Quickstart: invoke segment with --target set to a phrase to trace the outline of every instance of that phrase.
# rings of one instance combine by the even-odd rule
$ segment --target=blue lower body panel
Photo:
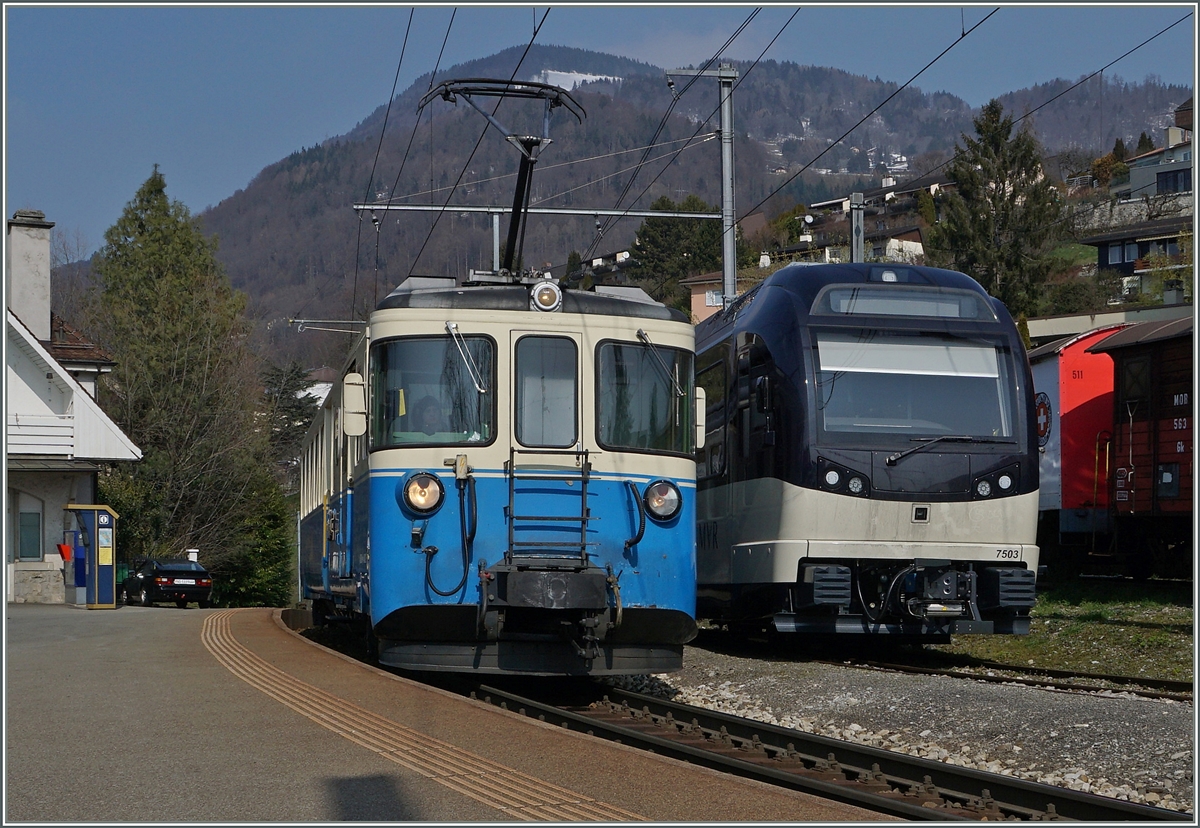
[[[441,476],[446,498],[435,514],[423,517],[408,513],[397,496],[410,474],[403,469],[372,476],[369,519],[371,616],[382,664],[411,670],[459,670],[536,675],[591,675],[666,672],[681,668],[683,645],[695,635],[694,496],[685,497],[684,508],[667,523],[644,519],[625,479],[588,478],[585,507],[579,485],[534,480],[510,494],[509,483],[501,474],[479,475],[472,488],[449,474]]]

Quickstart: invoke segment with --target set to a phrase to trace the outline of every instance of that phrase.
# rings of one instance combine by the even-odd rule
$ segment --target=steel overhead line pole
[[[720,88],[720,112],[722,203],[723,306],[727,307],[737,293],[736,272],[736,239],[734,189],[733,118],[732,92],[733,86],[739,75],[738,71],[731,63],[723,63],[715,70],[676,69],[667,73],[668,80],[674,75],[717,77]]]
[[[352,205],[353,210],[435,212],[439,211],[488,213],[492,215],[493,239],[493,270],[500,270],[499,242],[499,215],[511,213],[511,207],[476,205],[452,205],[388,204],[357,203]],[[591,216],[644,217],[661,217],[703,219],[715,219],[722,218],[721,214],[697,212],[651,210],[653,211],[640,211],[605,208],[545,208],[529,207],[526,212],[532,214]]]

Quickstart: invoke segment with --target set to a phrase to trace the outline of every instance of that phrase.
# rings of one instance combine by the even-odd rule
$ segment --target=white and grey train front
[[[314,471],[312,488],[304,492],[300,575],[306,597],[326,616],[369,618],[381,663],[401,668],[548,675],[643,673],[679,669],[684,645],[695,633],[695,461],[694,330],[682,315],[630,289],[567,290],[552,282],[454,284],[454,280],[413,277],[380,303],[335,395],[313,432],[307,461]]]
[[[872,264],[796,265],[783,268],[697,328],[697,383],[707,396],[707,435],[698,457],[698,615],[737,628],[789,632],[887,634],[938,637],[954,633],[1026,633],[1035,596],[1038,468],[1030,373],[1022,340],[1007,310],[965,274],[926,267]]]

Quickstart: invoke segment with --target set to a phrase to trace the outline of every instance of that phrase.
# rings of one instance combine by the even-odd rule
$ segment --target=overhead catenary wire
[[[616,151],[579,159],[575,159],[539,167],[543,172],[609,158],[650,149],[662,148],[679,143],[692,142],[696,135],[655,144]],[[451,185],[387,198],[384,202],[374,202],[376,206],[385,207],[397,202],[422,196],[429,196],[451,190]],[[516,171],[486,178],[474,180],[475,185],[492,183],[517,176]],[[718,137],[716,132],[706,134],[701,141],[684,149],[688,149]],[[629,167],[621,172],[633,169]],[[539,204],[547,199],[540,199]]]
[[[758,7],[746,18],[730,37],[726,40],[691,78],[677,94],[673,93],[671,101],[650,141],[651,146],[657,141],[679,101],[706,71],[761,12],[761,7]],[[620,217],[610,217],[604,221],[595,236],[584,258],[589,258],[597,247],[600,240]],[[628,193],[637,177],[636,171],[625,184],[614,205],[614,209],[619,209],[623,200]],[[646,157],[650,154],[647,150]]]
[[[366,190],[366,197],[369,198],[390,114],[391,107],[394,100],[413,17],[416,8],[410,10],[410,15],[388,103],[382,125],[374,159]],[[357,299],[357,287],[361,245],[362,217],[360,213],[355,247],[356,251],[350,317],[354,318]],[[379,256],[379,223],[376,218],[373,222],[376,233],[375,244],[374,293],[377,297]]]
[[[1178,20],[1164,28],[1098,69],[1079,80],[1022,115],[1014,119],[1013,124],[1018,124],[1055,101],[1076,89],[1150,43],[1193,16],[1194,12],[1190,12]],[[1073,211],[1053,222],[1052,227],[1072,220],[1087,213],[1093,212],[1101,205],[1093,204]],[[927,171],[924,175],[930,175],[951,164],[965,153],[960,152],[953,155],[947,160]],[[1139,189],[1146,189],[1152,185],[1147,185]]]
[[[590,180],[584,184],[550,195],[532,202],[535,205],[544,203],[551,200],[594,185],[600,182],[636,169],[644,162],[639,162],[639,164],[628,167],[605,176]],[[696,135],[683,140],[690,142],[685,146],[673,151],[661,154],[649,161],[656,161],[671,156],[676,158],[686,150],[693,149],[718,137],[717,133],[708,133],[696,143],[690,143]]]
[[[742,215],[738,220],[752,214],[798,177],[834,147],[847,137],[941,59],[951,50],[996,14],[1000,10],[997,6],[981,20],[962,34],[907,81],[890,94],[837,139],[770,193]]]
[[[1021,122],[1060,98],[1068,94],[1130,55],[1142,48],[1168,31],[1194,15],[1190,12],[1184,17],[1169,25],[1112,61],[1081,79],[1024,114],[1014,119],[1014,125]],[[953,162],[962,153],[957,153],[946,161],[928,171],[926,175],[935,172]]]
[[[386,130],[392,104],[395,99],[399,76],[405,53],[415,11],[415,7],[410,10],[410,15],[395,76],[384,119],[364,200],[369,199],[374,177]],[[350,318],[354,319],[357,300],[357,284],[361,247],[362,216],[360,212],[355,249],[355,271],[350,312]],[[373,296],[373,303],[377,301],[379,261],[380,222],[373,216],[373,223],[375,231],[375,266]],[[443,44],[443,52],[457,9],[452,12]],[[432,83],[442,56],[440,52],[431,77]],[[414,135],[417,124],[414,124]],[[406,149],[405,160],[408,154]],[[402,159],[401,170],[404,164]],[[411,136],[409,146],[411,147]]]
[[[736,90],[754,70],[768,51],[783,33],[801,9],[797,8],[751,64],[749,68],[738,79],[734,84],[731,92]],[[632,209],[632,205],[637,203],[661,177],[674,161],[674,157],[671,162],[663,166],[655,177],[643,189],[627,209]],[[699,125],[694,133],[688,140],[694,139],[720,109],[720,103]],[[589,248],[584,258],[590,258],[598,241],[598,236]],[[676,158],[680,152],[675,152]],[[693,77],[698,78],[699,74]]]
[[[413,129],[409,136],[409,140],[400,164],[392,187],[389,193],[393,193],[398,185],[411,150],[420,121],[419,115],[414,121]],[[442,56],[442,52],[440,52],[434,68],[430,75],[429,89],[432,89],[440,63]],[[452,15],[450,23],[448,26],[442,49],[444,51],[446,41],[449,35],[450,27],[453,23],[454,15]]]

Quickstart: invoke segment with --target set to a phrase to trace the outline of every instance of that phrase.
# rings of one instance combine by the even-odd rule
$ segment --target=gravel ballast
[[[764,722],[964,766],[1175,810],[1194,812],[1195,709],[1191,703],[1143,698],[1120,692],[1073,693],[1015,684],[996,684],[949,677],[913,675],[798,660],[749,659],[688,646],[681,672],[621,680],[629,689]]]

